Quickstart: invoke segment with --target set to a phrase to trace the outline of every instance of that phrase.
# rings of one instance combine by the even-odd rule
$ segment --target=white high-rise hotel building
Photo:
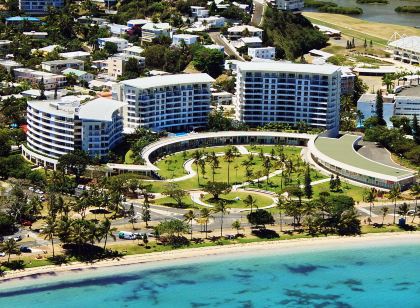
[[[121,102],[103,98],[99,98],[82,104],[78,97],[67,96],[59,100],[43,101],[29,101],[27,109],[27,122],[28,126],[27,139],[27,144],[22,146],[22,152],[24,156],[31,160],[36,159],[36,163],[45,165],[46,166],[50,163],[55,165],[54,159],[78,149],[85,151],[89,155],[93,157],[103,157],[122,140],[123,125],[122,110],[125,104]]]
[[[242,62],[237,64],[236,99],[235,114],[237,120],[242,121],[251,126],[258,126],[273,122],[288,123],[292,125],[302,121],[306,122],[309,126],[328,130],[331,136],[337,134],[339,129],[340,93],[341,84],[340,79],[341,72],[338,67],[330,65],[317,65],[281,63]]]
[[[210,106],[211,97],[210,86],[214,79],[208,75],[203,73],[196,74],[185,74],[167,75],[133,79],[121,82],[114,93],[118,99],[128,103],[127,111],[124,117],[125,127],[130,130],[141,126],[157,131],[163,130],[176,131],[187,130],[199,126],[205,126],[207,123]]]

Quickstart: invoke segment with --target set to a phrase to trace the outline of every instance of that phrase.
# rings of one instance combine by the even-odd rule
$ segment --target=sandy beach
[[[344,237],[334,236],[319,238],[302,239],[278,241],[228,245],[175,250],[162,252],[126,256],[120,259],[99,261],[95,263],[87,263],[75,262],[59,266],[52,265],[27,269],[18,271],[6,272],[5,276],[0,279],[0,284],[15,281],[22,281],[26,278],[33,279],[41,277],[74,272],[103,269],[110,269],[127,265],[143,264],[164,265],[170,265],[170,262],[179,260],[206,261],[209,257],[238,256],[238,257],[267,254],[269,253],[288,254],[321,250],[331,250],[360,247],[390,246],[400,244],[413,244],[420,245],[420,232],[396,232],[394,233],[384,233],[368,234],[356,237]]]

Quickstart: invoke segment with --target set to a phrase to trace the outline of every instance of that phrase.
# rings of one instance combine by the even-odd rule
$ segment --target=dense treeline
[[[362,4],[387,4],[390,2],[387,0],[356,0],[357,3]]]
[[[420,6],[399,6],[395,8],[395,11],[399,13],[420,13]]]
[[[265,13],[263,26],[264,32],[264,40],[266,45],[275,47],[277,57],[293,60],[303,55],[312,49],[320,49],[326,46],[328,39],[329,38],[317,30],[313,28],[312,24],[303,16],[299,14],[293,14],[288,12],[284,12],[270,8],[267,8]]]

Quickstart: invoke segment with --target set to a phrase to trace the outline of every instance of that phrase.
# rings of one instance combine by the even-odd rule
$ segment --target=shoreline
[[[87,263],[77,262],[61,265],[52,265],[37,267],[16,271],[6,272],[4,277],[0,277],[0,285],[9,282],[22,282],[35,279],[62,274],[95,270],[118,268],[131,265],[139,265],[144,264],[156,266],[170,266],[171,263],[190,260],[194,262],[204,262],[216,257],[229,257],[236,256],[240,257],[253,256],[261,256],[275,253],[280,254],[287,254],[302,253],[314,251],[336,250],[341,249],[362,247],[389,246],[406,243],[420,244],[420,231],[414,232],[372,233],[354,237],[344,237],[334,236],[319,238],[307,238],[279,241],[271,241],[241,244],[235,244],[218,246],[179,249],[161,252],[156,252],[124,256],[120,259],[103,260],[95,263]]]

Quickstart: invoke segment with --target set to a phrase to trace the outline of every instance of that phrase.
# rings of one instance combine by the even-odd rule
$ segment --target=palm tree
[[[104,246],[103,248],[105,251],[108,237],[109,236],[114,239],[115,242],[116,238],[116,235],[115,237],[114,233],[117,229],[116,228],[112,228],[110,220],[107,218],[101,223],[100,227],[100,231],[101,235],[104,239]]]
[[[8,258],[7,263],[9,263],[11,254],[20,254],[20,250],[19,249],[16,241],[12,238],[9,239],[3,243],[2,249],[0,250],[8,255]]]
[[[208,156],[208,160],[212,170],[212,182],[214,182],[215,170],[217,168],[219,168],[219,160],[215,153],[216,152],[212,152],[210,156]]]
[[[244,204],[248,207],[250,207],[250,211],[252,214],[253,210],[253,207],[257,207],[257,202],[256,198],[255,198],[251,195],[247,195],[247,197],[243,200]]]
[[[28,203],[29,209],[29,214],[33,217],[35,218],[40,214],[43,207],[42,202],[38,196],[33,196],[29,201],[29,205]]]
[[[228,215],[229,209],[227,205],[226,206],[226,201],[225,201],[222,199],[220,199],[218,203],[215,206],[213,210],[216,213],[220,213],[220,235],[222,238],[223,234],[223,225],[224,217],[227,213]]]
[[[410,195],[414,197],[415,199],[415,205],[413,217],[412,223],[413,223],[417,213],[417,203],[418,199],[420,196],[420,185],[419,183],[415,183],[417,184],[412,185],[410,189]]]
[[[201,217],[204,221],[205,229],[205,237],[207,240],[208,223],[209,219],[212,217],[211,214],[210,210],[207,208],[202,208],[200,211],[200,219]]]
[[[384,224],[384,220],[389,210],[389,209],[388,207],[384,207],[381,209],[382,213],[382,217],[383,217],[382,221],[382,225]]]
[[[372,207],[374,206],[374,202],[376,197],[376,192],[374,188],[372,188],[366,192],[365,195],[365,200],[370,204],[369,217],[372,217]]]
[[[239,220],[235,220],[232,224],[232,228],[236,229],[237,230],[237,234],[239,234],[239,229],[241,228],[241,224]]]
[[[191,241],[193,237],[193,222],[196,217],[196,216],[193,210],[189,210],[188,212],[184,214],[184,221],[188,223],[190,223],[191,233]]]
[[[404,217],[405,220],[410,209],[409,205],[405,202],[403,204],[399,206],[398,210],[398,214]]]
[[[194,163],[196,167],[197,176],[198,180],[198,185],[200,184],[199,171],[200,159],[201,161],[202,153],[198,150],[197,150],[193,153],[192,158],[194,159]]]
[[[268,157],[266,157],[263,163],[263,165],[266,177],[267,177],[267,184],[269,184],[269,177],[270,169],[272,168],[272,164],[270,158]]]
[[[234,168],[235,172],[235,184],[237,181],[238,174],[237,174],[239,169],[239,165],[237,164],[235,164],[233,168]]]
[[[57,224],[54,218],[55,217],[48,217],[46,220],[46,224],[43,229],[42,232],[43,236],[44,234],[44,239],[49,239],[47,240],[51,241],[52,248],[53,258],[55,257],[54,242],[54,236],[57,230]]]
[[[396,222],[396,205],[397,199],[401,196],[401,192],[400,187],[398,184],[392,187],[388,195],[388,199],[394,201],[394,215],[393,224],[397,223]]]
[[[224,159],[227,163],[228,166],[227,171],[227,182],[229,185],[230,179],[230,165],[234,160],[236,156],[233,150],[232,151],[232,147],[229,147],[225,153],[224,158]]]
[[[282,232],[283,219],[282,215],[286,208],[286,202],[282,195],[278,195],[278,198],[276,207],[279,211],[279,216],[280,232]]]

